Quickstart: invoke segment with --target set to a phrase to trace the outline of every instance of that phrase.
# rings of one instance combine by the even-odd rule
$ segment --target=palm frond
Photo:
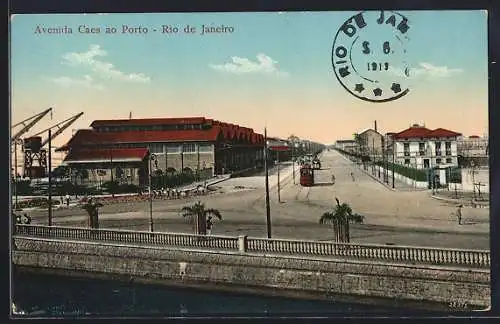
[[[336,217],[337,216],[333,213],[331,212],[327,212],[323,214],[319,220],[320,225],[321,224],[325,224],[332,223]]]
[[[195,206],[183,206],[181,210],[181,215],[184,217],[191,217],[196,215],[197,213],[197,212],[194,207]]]
[[[219,219],[220,220],[222,220],[222,217],[220,211],[216,209],[205,209],[205,215],[212,215]]]

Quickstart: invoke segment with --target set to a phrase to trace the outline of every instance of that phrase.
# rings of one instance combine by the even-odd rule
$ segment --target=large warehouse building
[[[78,130],[68,142],[58,151],[68,151],[64,163],[73,171],[73,175],[79,170],[86,170],[85,174],[89,181],[108,181],[112,179],[121,182],[143,184],[147,181],[149,154],[151,153],[152,173],[158,173],[188,171],[197,172],[201,175],[209,176],[252,168],[262,164],[265,144],[263,135],[256,133],[252,129],[201,117],[190,118],[169,118],[110,120],[96,120],[91,125],[91,129]]]

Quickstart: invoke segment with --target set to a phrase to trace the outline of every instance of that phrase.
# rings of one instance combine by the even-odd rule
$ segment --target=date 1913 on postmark
[[[408,31],[410,27],[407,18],[399,13],[388,11],[365,11],[353,16],[343,23],[335,35],[331,56],[333,68],[336,76],[341,85],[350,93],[360,99],[371,102],[380,103],[395,100],[404,96],[409,92],[408,84],[409,68],[407,57]]]

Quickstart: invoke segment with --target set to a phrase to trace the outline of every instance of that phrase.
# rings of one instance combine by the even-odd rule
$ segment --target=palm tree
[[[205,208],[205,205],[199,201],[194,204],[194,205],[190,206],[186,206],[181,209],[182,216],[189,219],[189,220],[193,225],[195,234],[202,235],[206,235],[206,231],[207,217],[210,215],[214,216],[220,220],[222,220],[222,216],[218,210],[209,208]]]
[[[82,205],[82,209],[86,210],[88,214],[89,218],[88,220],[88,224],[90,228],[98,229],[99,227],[98,213],[98,209],[103,206],[103,204],[91,198],[90,198]]]
[[[346,243],[350,243],[350,223],[363,223],[364,216],[357,214],[352,214],[352,208],[346,203],[340,204],[339,198],[335,197],[337,204],[332,212],[327,212],[322,215],[319,221],[320,224],[327,224],[331,223],[334,233],[336,242]]]

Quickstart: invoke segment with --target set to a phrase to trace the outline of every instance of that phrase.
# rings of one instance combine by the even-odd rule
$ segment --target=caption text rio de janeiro
[[[62,26],[45,26],[37,25],[33,32],[36,34],[53,34],[57,35],[66,34],[118,34],[141,35],[152,33],[172,35],[181,34],[196,34],[200,35],[219,34],[234,34],[235,28],[231,26],[211,24],[209,25],[202,25],[199,27],[192,26],[188,24],[183,26],[171,25],[166,24],[156,27],[137,25],[126,25],[124,24],[119,26],[100,26],[80,25],[76,27],[71,27],[66,25]]]

